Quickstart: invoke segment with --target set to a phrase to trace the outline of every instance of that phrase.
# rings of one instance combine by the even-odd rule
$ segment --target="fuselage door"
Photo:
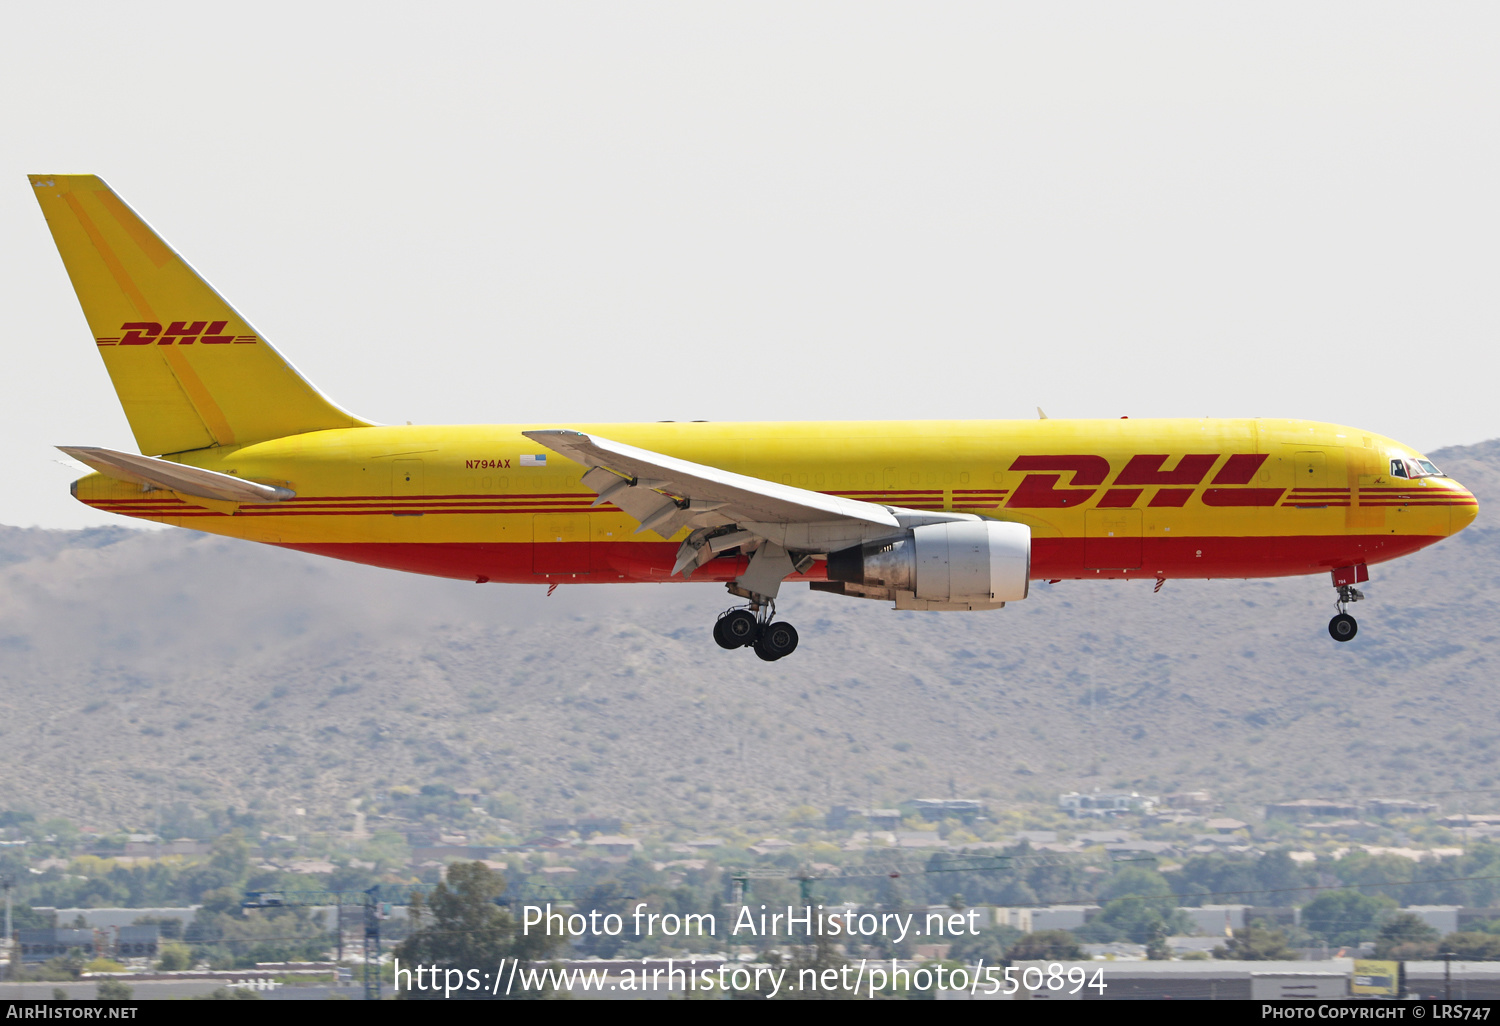
[[[419,496],[424,494],[423,471],[425,461],[418,459],[401,459],[392,461],[392,496]]]
[[[1299,451],[1294,454],[1294,473],[1295,481],[1294,488],[1328,488],[1327,454],[1322,451]]]

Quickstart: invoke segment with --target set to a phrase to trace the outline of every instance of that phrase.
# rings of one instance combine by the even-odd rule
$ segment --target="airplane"
[[[741,602],[718,616],[711,634],[724,649],[749,648],[769,662],[792,653],[799,634],[774,612],[782,584],[805,581],[812,590],[890,602],[898,610],[989,611],[1026,598],[1032,581],[1215,578],[1261,578],[1329,573],[1336,593],[1330,636],[1348,643],[1359,629],[1346,607],[1362,598],[1370,566],[1412,553],[1466,528],[1478,514],[1476,497],[1419,453],[1382,435],[1334,424],[1284,419],[1046,419],[1032,420],[379,426],[327,400],[97,176],[34,174],[30,180],[136,440],[139,454],[86,446],[58,447],[96,472],[72,483],[72,495],[94,509],[381,567],[469,581],[548,584],[692,581],[722,582]]]

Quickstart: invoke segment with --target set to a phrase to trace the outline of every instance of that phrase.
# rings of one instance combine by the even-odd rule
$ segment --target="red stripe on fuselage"
[[[1375,564],[1404,556],[1443,539],[1438,536],[1351,535],[1343,536],[1143,538],[1141,566],[1129,568],[1098,568],[1086,566],[1084,538],[1038,538],[1033,540],[1032,579],[1205,578],[1255,578],[1306,575],[1360,563]],[[682,581],[669,575],[679,546],[671,542],[554,542],[536,546],[524,543],[282,543],[282,547],[392,569],[472,581],[482,576],[493,582],[530,583],[547,580],[612,583]],[[743,573],[747,563],[741,556],[711,560],[692,575],[691,582],[729,581]],[[789,580],[823,580],[825,567],[821,562]],[[537,573],[539,550],[542,565],[555,569],[550,573]]]

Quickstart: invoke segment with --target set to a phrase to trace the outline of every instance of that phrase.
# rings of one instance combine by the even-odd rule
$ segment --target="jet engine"
[[[1028,596],[1031,540],[1028,526],[994,521],[965,521],[930,524],[913,528],[902,537],[830,553],[827,562],[828,581],[840,583],[826,588],[850,595],[896,600],[897,608],[926,609],[992,609]]]

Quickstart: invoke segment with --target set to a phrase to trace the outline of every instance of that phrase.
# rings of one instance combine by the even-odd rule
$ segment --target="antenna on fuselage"
[[[1039,405],[1036,409],[1040,420],[1044,420],[1049,419],[1045,413]]]

